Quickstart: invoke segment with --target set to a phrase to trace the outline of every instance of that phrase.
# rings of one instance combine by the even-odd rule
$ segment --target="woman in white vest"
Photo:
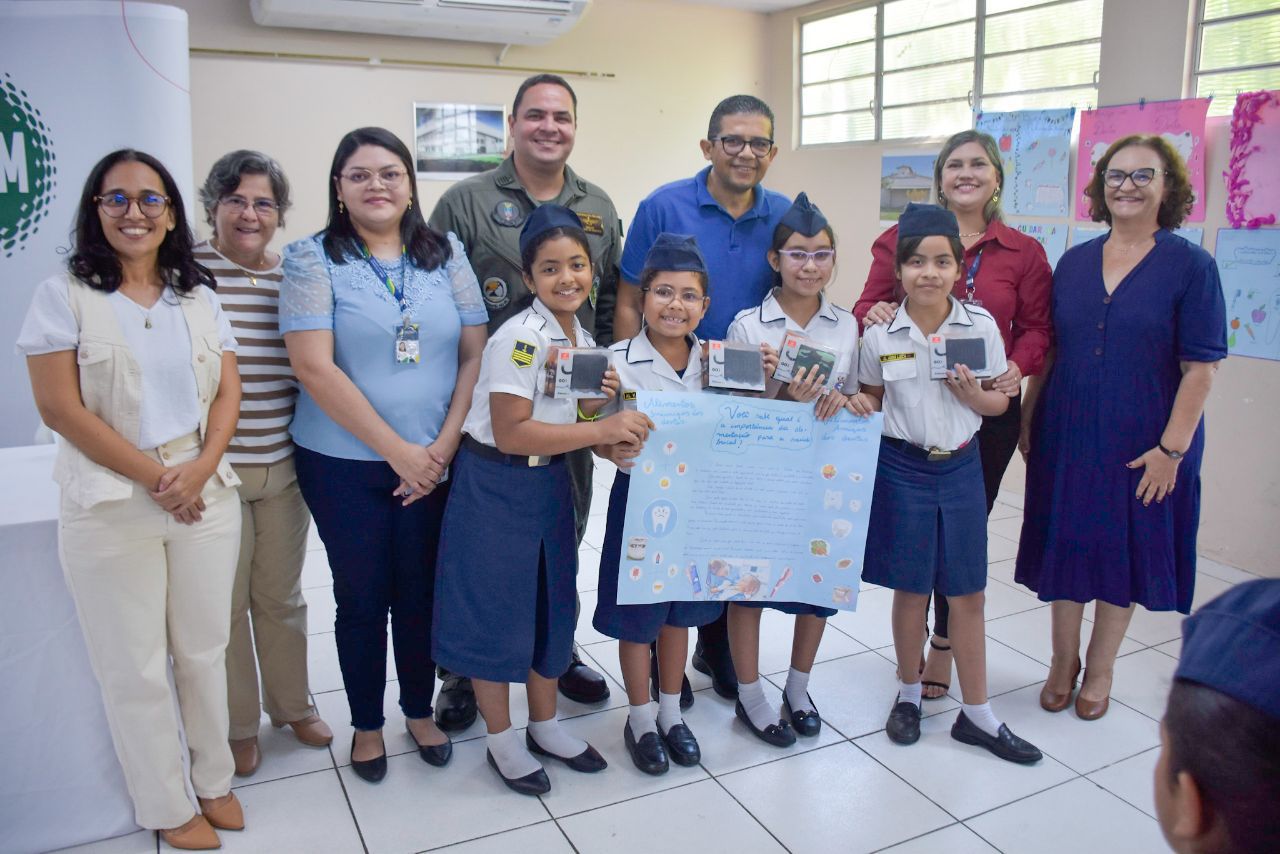
[[[233,764],[229,743],[225,654],[241,524],[236,476],[223,456],[237,424],[240,396],[234,337],[210,286],[214,278],[193,259],[192,239],[177,186],[161,162],[142,152],[120,149],[94,166],[80,199],[69,269],[39,284],[19,337],[18,350],[26,355],[36,402],[44,422],[62,437],[53,475],[62,489],[59,552],[103,696],[109,727],[141,827],[157,829],[173,848],[208,849],[221,845],[214,828],[243,829],[242,808],[230,790]],[[176,704],[166,670],[171,660]],[[198,800],[188,798],[188,781]]]

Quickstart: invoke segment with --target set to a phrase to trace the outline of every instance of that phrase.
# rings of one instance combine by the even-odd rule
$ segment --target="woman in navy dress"
[[[1183,160],[1163,138],[1131,136],[1114,143],[1100,160],[1088,188],[1093,219],[1110,224],[1110,234],[1068,250],[1055,271],[1052,302],[1056,342],[1055,362],[1042,383],[1032,378],[1026,402],[1035,415],[1020,444],[1028,457],[1025,512],[1015,578],[1053,605],[1053,660],[1040,700],[1046,711],[1061,711],[1069,704],[1080,669],[1080,630],[1085,602],[1098,601],[1076,711],[1081,719],[1096,720],[1107,711],[1116,654],[1137,603],[1150,610],[1190,611],[1194,586],[1200,491],[1199,471],[1204,441],[1202,414],[1218,362],[1226,356],[1225,304],[1216,267],[1209,253],[1172,233],[1189,211],[1193,198]]]

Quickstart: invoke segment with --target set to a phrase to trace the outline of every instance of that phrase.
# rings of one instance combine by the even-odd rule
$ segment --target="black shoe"
[[[738,699],[738,683],[731,657],[727,649],[718,655],[710,652],[699,642],[692,657],[692,664],[694,669],[711,677],[714,691],[720,696],[726,699]]]
[[[684,674],[682,681],[679,706],[681,711],[688,711],[694,703],[695,698],[688,677]],[[653,701],[658,702],[660,689],[659,685],[658,668],[656,655],[651,650],[650,696]]]
[[[1006,724],[1001,723],[997,736],[990,736],[969,720],[961,710],[951,730],[951,737],[963,743],[983,747],[999,758],[1019,764],[1034,764],[1042,759],[1042,752],[1032,744],[1013,734]]]
[[[607,761],[590,745],[580,754],[574,757],[566,758],[547,751],[539,746],[530,733],[526,729],[526,745],[532,753],[554,759],[563,763],[572,770],[583,773],[595,773],[607,768]]]
[[[789,718],[792,726],[798,735],[806,737],[813,737],[818,735],[821,729],[821,720],[820,715],[815,706],[813,711],[804,710],[796,711],[792,709],[784,690],[783,695],[783,715]],[[812,699],[806,694],[809,703],[813,705]]]
[[[644,773],[655,776],[667,773],[669,769],[668,756],[662,740],[656,732],[645,733],[638,741],[635,739],[628,720],[624,725],[624,743],[635,766]]]
[[[747,726],[750,731],[765,742],[778,747],[786,747],[794,745],[796,741],[795,733],[788,722],[781,720],[776,724],[770,724],[762,730],[755,726],[740,701],[735,704],[735,713]]]
[[[583,704],[596,704],[606,701],[611,694],[605,677],[583,663],[575,649],[569,669],[558,680],[559,691],[567,698]]]
[[[520,778],[508,778],[502,773],[491,752],[486,750],[487,761],[507,787],[518,793],[526,795],[540,795],[549,792],[551,788],[549,779],[544,769],[540,768],[530,774]]]
[[[415,744],[422,759],[429,764],[438,767],[444,767],[451,759],[453,748],[451,741],[446,734],[446,741],[439,745],[426,745],[419,743],[410,728],[406,717],[406,730]]]
[[[386,776],[387,766],[387,758],[384,746],[383,754],[370,760],[359,760],[351,759],[351,766],[356,775],[367,782],[374,783],[380,782]],[[353,732],[352,745],[351,749],[353,754],[355,746],[355,733]]]
[[[668,755],[672,761],[682,766],[688,767],[697,765],[701,759],[700,748],[696,739],[687,725],[682,722],[673,726],[663,734],[659,724],[658,728]]]
[[[454,732],[466,729],[476,721],[477,709],[474,691],[470,678],[441,671],[444,680],[435,705],[434,718],[438,727],[445,732]]]
[[[896,701],[889,716],[886,726],[886,732],[890,740],[898,744],[907,745],[916,743],[920,736],[920,723],[922,715],[920,707],[914,703],[903,701]]]

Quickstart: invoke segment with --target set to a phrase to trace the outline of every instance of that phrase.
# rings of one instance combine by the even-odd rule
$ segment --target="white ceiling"
[[[802,6],[814,1],[812,0],[685,0],[698,5],[711,5],[734,8],[749,11],[767,13]]]

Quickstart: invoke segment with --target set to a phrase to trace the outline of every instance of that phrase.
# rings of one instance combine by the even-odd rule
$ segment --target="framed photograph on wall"
[[[503,105],[484,105],[441,103],[414,103],[414,153],[418,180],[456,180],[494,168],[502,161],[506,151],[505,112]]]

